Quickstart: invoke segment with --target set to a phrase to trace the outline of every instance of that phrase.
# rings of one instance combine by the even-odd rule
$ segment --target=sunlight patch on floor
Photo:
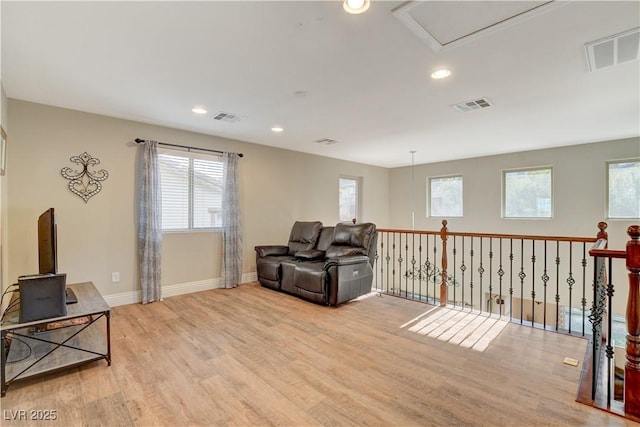
[[[444,307],[434,307],[399,327],[403,329],[408,327],[408,331],[478,351],[483,352],[506,326],[508,321],[500,318],[499,316],[485,313],[465,311]]]

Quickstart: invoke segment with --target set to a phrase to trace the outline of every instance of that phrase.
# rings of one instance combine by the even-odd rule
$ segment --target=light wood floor
[[[93,425],[116,426],[256,425],[296,426],[321,425],[345,426],[530,425],[595,426],[629,425],[633,423],[575,402],[580,369],[562,364],[564,356],[582,360],[587,341],[511,324],[507,325],[482,353],[420,334],[400,327],[433,307],[393,297],[373,297],[330,309],[251,284],[229,290],[216,290],[169,298],[156,304],[115,307],[112,312],[113,365],[109,368],[103,360],[68,372],[12,385],[2,400],[2,425]],[[56,422],[14,422],[8,419],[13,410],[57,410]]]

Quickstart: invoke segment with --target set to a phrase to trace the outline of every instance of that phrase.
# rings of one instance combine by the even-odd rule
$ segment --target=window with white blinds
[[[633,159],[621,161],[611,161],[607,163],[607,174],[608,190],[607,194],[608,204],[608,218],[627,219],[631,219],[640,218],[640,159]]]
[[[360,210],[360,178],[351,178],[343,177],[339,179],[339,218],[341,222],[351,222],[353,218],[358,218]]]
[[[162,207],[162,231],[183,231],[221,227],[223,165],[220,156],[189,152],[159,149]]]
[[[541,218],[548,219],[552,218],[553,206],[552,189],[553,191],[552,178],[552,167],[542,167],[538,168],[533,168],[503,171],[503,218],[521,218],[528,219]]]

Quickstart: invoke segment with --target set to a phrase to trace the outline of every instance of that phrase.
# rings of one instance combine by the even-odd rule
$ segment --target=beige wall
[[[6,180],[5,176],[0,176],[0,289],[3,291],[9,285],[8,272],[7,242],[8,238],[7,231],[7,199]],[[0,124],[5,131],[8,132],[8,117],[7,100],[2,82],[0,80]]]
[[[463,175],[463,196],[464,218],[448,218],[450,231],[492,232],[542,235],[585,236],[596,236],[598,221],[607,221],[611,244],[621,248],[626,241],[626,228],[635,221],[606,220],[606,160],[640,158],[640,138],[628,139],[467,159],[415,166],[415,207],[416,229],[434,230],[441,227],[441,218],[427,218],[427,178],[450,175]],[[501,184],[502,170],[550,165],[553,169],[553,218],[549,220],[502,219],[501,214]],[[411,167],[390,169],[390,221],[395,228],[411,228]]]
[[[440,230],[442,218],[427,218],[427,181],[429,177],[463,175],[463,196],[464,218],[448,218],[448,230],[454,232],[511,233],[515,234],[595,237],[598,231],[597,224],[601,221],[608,222],[609,245],[610,249],[624,249],[627,240],[626,229],[630,224],[637,224],[638,220],[610,220],[606,218],[606,161],[640,157],[640,138],[620,140],[452,161],[415,166],[415,207],[416,229],[429,230]],[[553,166],[553,218],[549,220],[533,220],[505,219],[501,217],[501,189],[502,169]],[[411,167],[390,170],[390,222],[394,228],[411,229]],[[616,288],[614,311],[619,314],[624,313],[628,288],[624,263],[617,259],[614,263],[614,284]]]
[[[8,153],[10,173],[7,177],[8,204],[8,277],[13,281],[18,275],[37,272],[36,220],[39,214],[51,206],[57,210],[59,271],[68,273],[68,282],[93,281],[105,296],[137,291],[135,205],[135,168],[137,148],[130,142],[138,137],[193,146],[245,153],[240,162],[241,205],[243,210],[244,252],[244,273],[255,272],[254,245],[285,243],[294,220],[320,220],[327,224],[338,222],[338,179],[341,174],[363,177],[364,203],[362,221],[371,221],[388,227],[388,169],[304,154],[248,143],[10,99],[8,103],[11,138]],[[220,235],[215,232],[165,234],[163,238],[163,286],[210,280],[220,275]],[[67,181],[59,173],[64,166],[72,166],[68,159],[85,151],[98,159],[110,175],[101,192],[86,203],[67,189]],[[120,272],[121,283],[111,283],[111,272]]]

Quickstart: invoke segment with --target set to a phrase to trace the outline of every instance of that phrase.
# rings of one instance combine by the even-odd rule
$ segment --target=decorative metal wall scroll
[[[91,156],[86,151],[80,155],[71,157],[70,161],[82,167],[82,170],[75,170],[69,167],[62,168],[61,172],[62,176],[70,181],[68,185],[70,191],[82,198],[86,203],[88,199],[100,192],[102,188],[101,182],[107,179],[109,175],[107,171],[103,169],[97,171],[90,171],[88,166],[95,166],[100,164],[100,160]]]

